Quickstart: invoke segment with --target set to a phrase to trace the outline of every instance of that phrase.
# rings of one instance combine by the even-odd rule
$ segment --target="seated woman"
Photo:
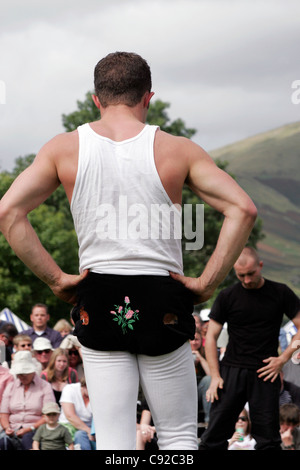
[[[77,371],[69,366],[69,356],[67,351],[61,348],[56,348],[53,352],[48,365],[46,369],[41,373],[40,377],[46,380],[51,384],[55,397],[57,404],[59,404],[63,388],[65,387],[65,385],[78,382],[78,378]]]
[[[60,401],[61,409],[61,414],[59,419],[59,423],[64,425],[69,429],[75,445],[75,448],[80,446],[80,450],[96,450],[95,439],[91,432],[92,420],[92,412],[86,383],[84,377],[80,382],[66,385],[63,389]]]
[[[16,375],[16,379],[8,383],[3,393],[0,410],[1,414],[1,425],[3,429],[0,435],[0,449],[5,449],[9,447],[16,448],[20,450],[30,450],[32,447],[32,438],[37,428],[46,421],[42,413],[42,409],[45,403],[56,402],[51,385],[47,382],[41,379],[35,372],[35,365],[30,351],[18,351],[14,356],[14,372]]]

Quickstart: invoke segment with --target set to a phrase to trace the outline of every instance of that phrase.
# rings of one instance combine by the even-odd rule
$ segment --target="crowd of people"
[[[89,395],[85,380],[80,344],[73,332],[73,327],[66,319],[60,319],[52,329],[49,325],[50,318],[46,304],[35,304],[30,315],[32,327],[19,333],[14,325],[4,321],[0,321],[0,342],[2,346],[0,365],[0,450],[96,450],[96,440]],[[137,450],[148,448],[157,449],[155,431],[148,406],[140,392],[137,408]]]
[[[95,449],[95,437],[92,430],[92,413],[82,364],[80,343],[72,333],[73,328],[71,324],[62,318],[52,329],[49,325],[49,316],[47,306],[43,304],[35,304],[32,309],[30,317],[32,324],[31,328],[20,333],[11,324],[4,322],[0,325],[1,337],[2,341],[5,346],[5,355],[1,358],[0,375],[1,392],[0,399],[1,422],[0,449],[35,450],[53,450],[70,449],[91,450]]]
[[[5,348],[4,357],[2,352],[0,371],[0,410],[1,414],[0,443],[0,450],[96,450],[96,438],[93,426],[93,417],[86,384],[81,356],[81,346],[77,338],[72,334],[73,326],[63,318],[51,329],[48,324],[50,319],[46,304],[36,304],[32,309],[31,317],[32,326],[29,330],[19,333],[11,323],[1,322],[0,329],[0,339]],[[280,371],[280,389],[278,406],[280,422],[281,448],[285,450],[300,450],[300,388],[299,377],[300,353],[295,353]],[[205,346],[210,316],[210,309],[205,309],[199,312],[194,312],[195,326],[195,337],[190,343],[195,365],[198,393],[199,441],[201,446],[201,432],[209,427],[211,403],[206,397],[211,383],[211,372],[206,356]],[[232,435],[227,436],[227,450],[256,450],[256,441],[252,434],[249,407],[247,401],[238,414]],[[156,433],[150,410],[142,397],[137,403],[137,429],[136,450],[158,449]],[[226,323],[217,342],[218,358],[221,365],[228,342],[228,333]],[[282,336],[278,340],[278,347],[281,354],[288,345],[288,341],[282,341]]]

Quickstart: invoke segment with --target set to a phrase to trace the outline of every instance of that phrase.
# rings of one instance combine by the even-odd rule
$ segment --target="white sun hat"
[[[12,368],[12,372],[16,375],[21,374],[29,374],[37,371],[36,370],[32,355],[30,351],[17,351],[14,356]]]

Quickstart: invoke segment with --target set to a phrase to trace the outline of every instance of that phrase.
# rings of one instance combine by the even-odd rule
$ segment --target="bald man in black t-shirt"
[[[211,372],[211,385],[207,392],[207,400],[212,402],[209,426],[201,438],[200,450],[227,449],[227,440],[232,434],[239,414],[247,401],[249,404],[252,428],[251,433],[257,443],[256,449],[280,449],[279,418],[279,401],[280,381],[279,374],[282,367],[290,358],[300,344],[300,300],[289,287],[284,284],[264,279],[261,273],[263,265],[254,248],[246,247],[233,267],[240,282],[220,292],[211,310],[209,326],[206,338],[206,355]],[[294,322],[298,331],[289,347],[278,357],[278,343],[279,331],[284,313]],[[229,339],[224,357],[219,364],[217,349],[217,339],[225,322],[227,322]]]

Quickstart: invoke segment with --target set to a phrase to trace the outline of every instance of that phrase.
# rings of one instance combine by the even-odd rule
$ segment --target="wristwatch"
[[[32,431],[36,431],[36,429],[33,425],[30,427]]]

